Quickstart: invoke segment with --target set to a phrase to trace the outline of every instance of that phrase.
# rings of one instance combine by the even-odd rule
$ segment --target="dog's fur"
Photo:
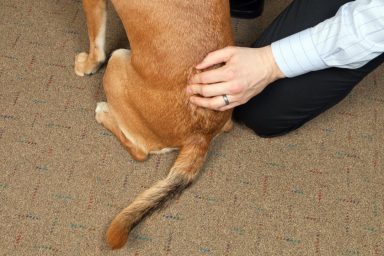
[[[158,207],[170,197],[187,187],[196,177],[204,161],[211,140],[222,131],[228,131],[232,128],[231,111],[219,112],[195,107],[189,103],[186,88],[188,80],[192,74],[196,73],[194,66],[198,63],[210,52],[233,44],[230,21],[228,0],[157,0],[153,1],[133,0],[111,0],[122,21],[129,38],[132,51],[121,49],[114,52],[108,62],[103,81],[107,102],[98,103],[96,110],[96,120],[112,132],[122,143],[135,160],[144,161],[150,153],[165,152],[174,148],[181,150],[167,177],[139,195],[131,204],[115,217],[107,232],[107,242],[112,249],[122,247],[127,240],[129,231],[150,211]],[[75,72],[81,76],[95,72],[105,60],[104,48],[106,25],[106,0],[82,0],[86,16],[90,43],[90,52],[76,55]]]

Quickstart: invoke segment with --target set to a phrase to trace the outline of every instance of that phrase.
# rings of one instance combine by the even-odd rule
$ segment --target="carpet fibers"
[[[272,139],[259,138],[244,126],[237,124],[231,133],[222,135],[214,141],[199,180],[168,207],[148,217],[131,232],[127,246],[113,253],[107,248],[104,237],[106,229],[112,218],[140,192],[166,175],[177,153],[152,156],[144,164],[133,161],[114,136],[95,121],[94,110],[97,102],[105,99],[101,84],[104,68],[94,76],[80,78],[74,74],[73,67],[75,54],[88,49],[88,41],[81,1],[77,0],[0,0],[0,210],[0,255],[246,255],[370,255],[375,256],[384,255],[384,68],[380,67],[366,78],[339,104],[290,134]],[[267,1],[263,17],[255,20],[232,20],[238,45],[249,45],[282,9],[289,4],[289,0]],[[127,38],[110,4],[107,34],[107,51],[128,46]]]

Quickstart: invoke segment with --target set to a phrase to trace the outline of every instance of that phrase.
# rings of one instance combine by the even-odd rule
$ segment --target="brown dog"
[[[228,131],[232,128],[231,111],[220,112],[194,107],[187,102],[189,97],[186,93],[188,79],[195,71],[194,66],[210,52],[233,44],[230,21],[228,0],[158,0],[154,1],[132,0],[111,0],[122,21],[129,38],[132,51],[121,49],[113,52],[104,75],[103,84],[108,102],[97,103],[96,120],[112,132],[126,148],[135,160],[144,161],[150,153],[166,152],[172,149],[180,149],[179,154],[167,177],[139,195],[131,204],[115,217],[107,232],[107,240],[110,247],[114,249],[122,247],[127,240],[129,231],[149,212],[159,206],[172,196],[180,192],[195,179],[204,161],[211,140],[222,131]],[[95,72],[105,60],[104,48],[106,24],[106,0],[84,0],[83,4],[87,20],[90,44],[89,54],[81,53],[75,58],[75,73],[81,76]]]

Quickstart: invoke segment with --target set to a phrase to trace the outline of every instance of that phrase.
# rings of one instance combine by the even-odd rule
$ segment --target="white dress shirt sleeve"
[[[315,26],[275,42],[271,45],[273,54],[278,65],[286,77],[293,77],[313,71],[334,67],[354,69],[362,66],[379,55],[384,52],[384,0],[355,0],[344,5],[340,8],[335,16]]]

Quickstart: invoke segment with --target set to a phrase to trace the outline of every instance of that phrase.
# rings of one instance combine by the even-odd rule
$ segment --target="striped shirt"
[[[335,16],[313,27],[300,32],[272,43],[272,52],[279,67],[286,77],[293,77],[313,71],[334,67],[354,69],[364,65],[384,52],[384,0],[356,0],[345,4],[340,8]]]

